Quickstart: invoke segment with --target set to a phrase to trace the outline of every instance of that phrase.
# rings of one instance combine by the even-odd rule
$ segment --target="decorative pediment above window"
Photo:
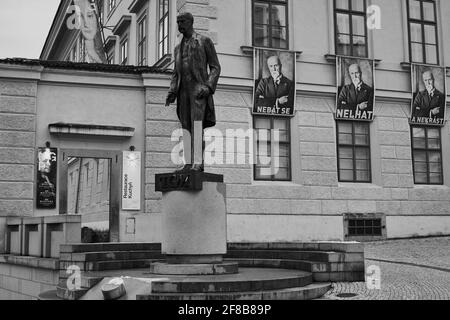
[[[241,46],[241,52],[245,55],[253,55],[254,49],[261,49],[278,51],[279,50],[284,51],[288,51],[283,49],[269,48],[263,48],[251,46]],[[295,51],[296,55],[296,59],[299,59],[300,55],[304,52],[302,51]]]
[[[130,26],[132,19],[131,15],[123,15],[113,30],[113,34],[119,36],[121,36],[127,29]]]
[[[326,54],[324,57],[328,62],[335,63],[337,55],[333,54]],[[378,66],[382,61],[383,60],[377,59],[373,59],[375,66]],[[358,57],[349,57],[347,58],[354,59],[368,59],[370,58]]]
[[[50,134],[82,135],[98,136],[122,137],[126,138],[133,137],[135,132],[135,128],[129,127],[116,126],[102,125],[78,124],[72,123],[56,123],[52,124],[49,124],[49,130]]]
[[[117,36],[110,36],[106,39],[105,44],[105,51],[108,52],[109,52],[112,47],[114,47],[117,40]]]
[[[165,54],[162,58],[157,61],[154,66],[155,67],[163,69],[166,69],[170,67],[174,62],[172,59],[172,55],[170,54]]]
[[[134,0],[131,5],[130,5],[128,9],[130,13],[133,13],[138,14],[142,9],[149,1],[150,0]]]

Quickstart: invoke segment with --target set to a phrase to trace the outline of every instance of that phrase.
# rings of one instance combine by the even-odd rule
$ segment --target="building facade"
[[[49,141],[61,156],[85,158],[111,159],[110,206],[110,225],[111,241],[131,242],[135,241],[158,242],[160,237],[161,195],[155,191],[155,174],[174,170],[173,151],[179,142],[171,137],[179,127],[174,107],[164,108],[170,76],[164,69],[171,66],[171,54],[179,38],[176,29],[176,14],[183,11],[194,13],[196,30],[211,37],[215,43],[222,67],[222,74],[215,97],[218,124],[210,134],[210,142],[231,130],[234,134],[255,129],[281,133],[279,154],[271,154],[272,163],[278,163],[278,171],[264,174],[259,163],[226,161],[227,156],[258,154],[262,143],[272,147],[272,142],[250,135],[245,136],[246,146],[243,152],[227,146],[214,154],[216,162],[205,169],[209,172],[223,174],[227,185],[228,239],[233,242],[255,241],[362,240],[450,234],[450,128],[448,124],[435,126],[411,123],[411,104],[413,97],[411,64],[425,64],[431,67],[444,67],[450,64],[450,2],[439,0],[352,1],[342,0],[228,0],[126,1],[99,1],[109,61],[117,66],[98,66],[75,63],[3,61],[0,65],[1,110],[0,116],[2,188],[0,216],[23,215],[48,215],[66,213],[59,200],[67,197],[66,181],[60,178],[65,169],[58,170],[57,208],[48,210],[36,209],[36,149]],[[295,53],[295,109],[292,117],[252,114],[255,80],[254,48],[285,50]],[[336,119],[337,73],[338,56],[373,60],[375,96],[373,121],[344,121]],[[62,1],[41,56],[41,60],[82,62],[83,48],[79,30],[67,28],[69,1]],[[121,156],[132,146],[142,153],[141,210],[123,210],[120,199],[122,167]],[[60,134],[52,124],[80,125],[72,134]],[[90,131],[103,130],[102,134],[88,134],[81,129],[87,127]],[[134,128],[133,136],[125,134],[126,128]],[[443,69],[448,84],[450,76],[448,69]]]

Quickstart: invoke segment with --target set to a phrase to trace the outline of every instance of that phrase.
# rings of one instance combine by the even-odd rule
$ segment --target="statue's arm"
[[[170,86],[166,100],[166,106],[169,106],[170,104],[175,102],[178,95],[179,85],[179,75],[177,71],[177,67],[176,58],[177,60],[178,47],[176,47],[174,51],[175,62],[174,67],[171,78]]]
[[[172,73],[170,86],[169,93],[170,94],[175,94],[175,96],[178,92],[178,73],[176,69],[176,67],[174,67],[174,69]]]
[[[207,60],[208,66],[209,64],[210,71],[206,85],[208,86],[211,91],[211,94],[214,94],[216,90],[217,85],[221,72],[221,68],[215,48],[214,44],[211,39],[207,38],[206,39],[205,44],[205,48]]]

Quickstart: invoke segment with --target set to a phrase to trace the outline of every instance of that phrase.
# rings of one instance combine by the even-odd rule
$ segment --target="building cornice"
[[[55,42],[59,34],[63,30],[61,30],[67,14],[67,11],[72,0],[61,0],[50,29],[48,34],[40,56],[40,60],[46,60],[48,59],[52,49],[54,48]]]

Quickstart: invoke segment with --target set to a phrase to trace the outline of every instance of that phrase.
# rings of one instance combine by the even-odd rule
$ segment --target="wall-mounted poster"
[[[37,186],[36,190],[37,194],[37,209],[52,209],[56,208],[56,190],[57,168],[57,148],[38,148],[38,159],[37,182]]]
[[[254,77],[255,81],[254,94],[253,114],[273,116],[293,116],[295,107],[296,65],[296,53],[288,51],[276,50],[255,49],[254,54]]]
[[[438,125],[445,125],[446,99],[446,72],[444,67],[434,67],[412,64],[412,80],[413,96],[411,112],[411,123],[415,124]]]
[[[140,210],[141,206],[141,152],[135,152],[123,151],[123,165],[122,188],[122,210]]]
[[[366,121],[372,121],[374,118],[374,111],[375,99],[374,90],[375,86],[374,75],[374,61],[366,59],[356,59],[341,57],[337,57],[337,78],[338,90],[336,108],[336,119]]]

